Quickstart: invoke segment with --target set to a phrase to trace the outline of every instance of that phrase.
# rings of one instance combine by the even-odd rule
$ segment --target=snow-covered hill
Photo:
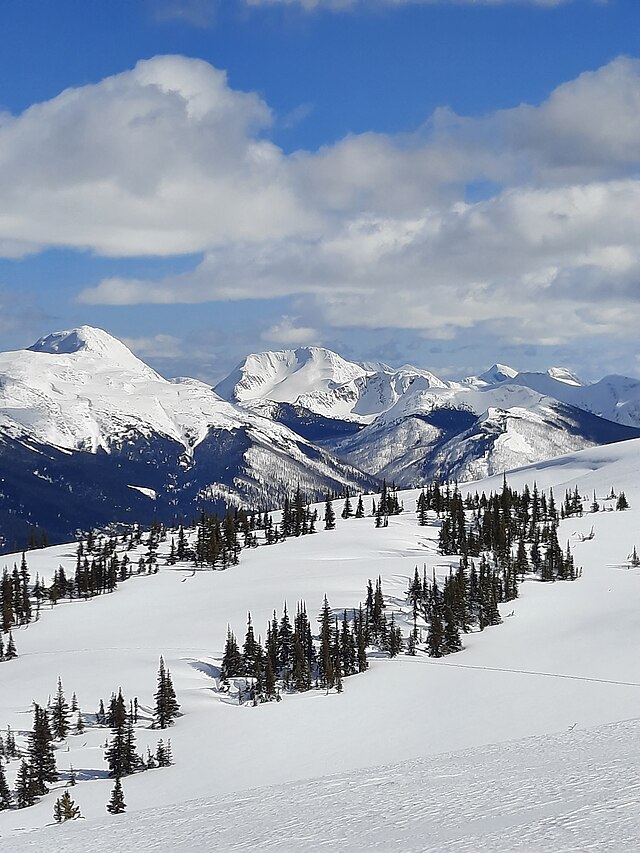
[[[69,536],[76,528],[103,524],[109,521],[190,516],[201,501],[275,506],[299,483],[307,494],[318,496],[327,489],[371,487],[373,481],[313,445],[283,425],[225,402],[205,384],[192,379],[166,380],[133,355],[123,344],[99,329],[85,327],[44,337],[28,350],[0,354],[0,484],[4,499],[0,512],[0,532],[6,542],[25,541],[30,525],[45,529],[51,537]]]
[[[243,552],[240,565],[224,572],[192,572],[190,566],[162,567],[157,575],[135,576],[113,594],[43,609],[40,620],[15,634],[21,657],[0,665],[0,725],[22,732],[29,727],[31,701],[45,701],[60,674],[68,694],[75,690],[83,711],[90,712],[118,686],[147,708],[154,689],[158,655],[165,654],[184,714],[170,731],[176,765],[123,779],[128,815],[108,817],[104,809],[112,787],[103,760],[104,730],[91,728],[61,744],[55,755],[63,772],[72,763],[81,781],[71,792],[87,820],[32,833],[50,820],[58,788],[30,809],[0,813],[0,850],[147,851],[222,849],[319,850],[331,843],[357,849],[465,851],[478,850],[633,850],[640,830],[637,648],[640,640],[637,600],[640,571],[628,562],[640,524],[640,440],[575,453],[507,475],[510,485],[554,486],[557,498],[576,485],[588,504],[595,492],[604,511],[566,520],[560,527],[561,542],[568,539],[584,575],[572,584],[525,581],[519,598],[503,608],[504,624],[464,636],[465,650],[437,661],[426,657],[372,658],[369,672],[345,680],[344,694],[309,692],[255,708],[230,704],[214,689],[228,622],[240,635],[249,609],[259,632],[276,608],[305,599],[312,616],[326,593],[335,612],[358,605],[368,578],[381,575],[390,610],[409,616],[404,594],[416,565],[443,577],[454,559],[437,555],[437,523],[419,528],[414,510],[417,492],[400,494],[407,511],[376,530],[372,518],[337,520],[337,529]],[[74,545],[29,553],[30,570],[49,577],[60,563],[71,570],[75,563]],[[632,507],[626,512],[608,512],[610,488],[624,489]],[[159,734],[140,725],[136,730],[139,747],[153,746]],[[500,487],[502,477],[470,485],[471,491]],[[593,529],[593,539],[579,539]]]

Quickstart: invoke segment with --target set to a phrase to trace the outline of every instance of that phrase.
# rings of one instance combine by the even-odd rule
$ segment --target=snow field
[[[254,708],[233,706],[217,693],[215,679],[229,622],[241,643],[250,609],[257,635],[286,598],[291,616],[302,598],[313,621],[326,593],[336,612],[364,600],[367,579],[381,575],[388,605],[399,606],[415,566],[444,574],[455,560],[437,555],[437,527],[419,528],[413,509],[417,491],[401,494],[407,511],[377,531],[371,518],[341,520],[337,501],[337,529],[241,553],[241,565],[219,572],[163,567],[156,576],[134,576],[110,595],[83,602],[62,603],[42,612],[40,621],[15,633],[20,658],[0,665],[0,724],[24,733],[32,725],[31,702],[46,703],[60,674],[68,700],[75,689],[83,712],[90,713],[120,685],[127,699],[137,696],[144,710],[151,705],[160,653],[166,658],[184,714],[169,731],[136,730],[139,752],[169,734],[176,765],[123,779],[128,816],[107,818],[105,808],[113,783],[106,776],[102,745],[110,730],[94,727],[60,745],[55,756],[62,774],[72,762],[80,781],[72,793],[88,821],[30,836],[30,831],[50,822],[58,787],[32,808],[0,814],[0,850],[203,850],[213,837],[219,850],[251,849],[314,850],[327,843],[348,843],[356,850],[626,850],[640,823],[633,795],[638,785],[640,678],[636,656],[640,638],[640,570],[629,568],[626,557],[640,540],[640,449],[637,441],[588,451],[508,476],[514,488],[536,479],[542,488],[554,483],[557,503],[576,482],[585,497],[624,487],[632,507],[626,513],[604,512],[566,521],[560,528],[560,542],[569,538],[583,577],[572,583],[525,582],[519,599],[503,607],[504,624],[464,637],[465,651],[436,661],[425,657],[372,660],[369,672],[345,679],[343,695],[311,692]],[[62,546],[28,554],[31,575],[75,566],[75,546]],[[607,847],[603,832],[621,831],[618,847]],[[595,539],[581,544],[576,536],[594,526]],[[338,776],[325,793],[321,778]],[[499,488],[502,478],[477,489]],[[9,775],[12,782],[18,762],[11,763]]]

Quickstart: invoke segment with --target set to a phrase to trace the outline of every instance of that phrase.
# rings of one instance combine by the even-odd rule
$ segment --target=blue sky
[[[638,373],[640,306],[640,62],[636,59],[640,22],[638,0],[510,0],[487,2],[354,0],[94,0],[89,2],[10,0],[0,5],[0,190],[0,291],[3,349],[26,346],[43,333],[84,323],[96,324],[128,342],[138,354],[166,375],[188,374],[215,382],[248,352],[307,344],[324,344],[356,359],[413,362],[450,377],[478,371],[499,360],[527,370],[562,363],[591,379],[612,371]]]

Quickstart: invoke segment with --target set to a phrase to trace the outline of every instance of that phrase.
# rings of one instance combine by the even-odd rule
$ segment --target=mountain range
[[[46,532],[50,541],[65,541],[79,529],[119,522],[190,519],[202,504],[219,509],[227,505],[261,509],[275,507],[299,485],[309,499],[318,499],[327,491],[372,491],[383,477],[407,488],[433,478],[470,480],[572,451],[640,436],[640,380],[613,375],[593,384],[584,383],[568,370],[554,367],[545,373],[522,373],[502,364],[460,381],[442,380],[429,371],[406,365],[396,369],[382,363],[355,363],[319,346],[250,355],[214,389],[196,379],[165,379],[134,355],[124,344],[100,329],[86,326],[45,336],[28,349],[0,354],[0,533],[3,551],[23,547],[33,530]]]

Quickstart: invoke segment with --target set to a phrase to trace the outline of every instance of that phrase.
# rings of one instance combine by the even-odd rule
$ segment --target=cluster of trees
[[[385,614],[386,606],[379,577],[374,587],[369,580],[365,604],[356,609],[333,614],[326,596],[319,614],[317,634],[313,632],[304,601],[298,604],[292,623],[285,604],[280,620],[275,612],[266,629],[264,645],[255,635],[250,613],[242,648],[232,630],[228,628],[221,669],[220,684],[222,690],[229,691],[231,679],[237,679],[239,704],[248,699],[255,704],[279,699],[282,692],[304,692],[314,688],[342,692],[344,678],[368,669],[367,649],[373,645],[395,657],[403,648],[402,630],[396,625],[394,614],[389,621]]]
[[[13,807],[24,808],[30,806],[49,791],[49,785],[58,781],[59,777],[55,759],[54,744],[64,740],[71,734],[81,734],[86,728],[74,693],[70,705],[66,699],[60,677],[55,695],[46,708],[34,703],[33,730],[29,733],[27,749],[24,753],[17,748],[13,732],[8,727],[5,739],[0,737],[0,810]],[[134,725],[138,720],[138,699],[127,703],[120,689],[117,694],[113,693],[107,711],[102,699],[97,713],[93,717],[95,725],[111,727],[112,738],[107,744],[105,755],[110,774],[116,781],[107,810],[115,814],[124,811],[125,806],[120,779],[137,771],[169,766],[173,763],[171,741],[159,740],[154,753],[148,748],[146,758],[137,754]],[[161,657],[158,671],[152,727],[164,729],[172,725],[179,714],[180,705],[177,700],[170,673]],[[58,823],[78,816],[73,801],[64,794],[55,802],[54,818]],[[3,762],[21,758],[13,794],[9,789]],[[69,785],[75,785],[75,775],[72,769],[69,775]],[[71,724],[71,717],[76,712],[78,717],[74,728]]]
[[[437,658],[463,649],[461,634],[499,624],[501,620],[498,604],[511,600],[517,596],[517,583],[495,564],[491,565],[483,554],[477,568],[473,560],[463,557],[456,572],[451,570],[441,586],[434,575],[429,580],[425,567],[421,578],[417,566],[407,592],[407,601],[412,610],[413,629],[409,637],[408,654],[414,654],[421,635],[418,626],[418,617],[427,624],[426,649],[429,656]]]
[[[382,486],[381,495],[378,503],[372,498],[371,511],[371,516],[375,518],[375,524],[376,528],[388,526],[388,516],[399,514],[403,511],[403,507],[399,500],[395,486],[388,487],[385,479]],[[347,493],[341,513],[341,518],[346,519],[351,517],[362,518],[366,515],[362,495],[359,496],[354,510],[351,498]],[[325,503],[325,510],[324,514],[325,530],[335,529],[336,523],[336,517],[333,502],[336,498],[327,492]]]
[[[571,580],[577,577],[569,542],[564,550],[558,542],[558,525],[560,518],[551,489],[548,497],[534,485],[531,491],[526,484],[520,493],[509,487],[505,481],[501,492],[463,497],[457,486],[441,489],[437,483],[420,493],[417,504],[418,523],[427,524],[427,511],[434,510],[440,517],[439,550],[444,555],[456,554],[468,558],[490,554],[506,594],[513,598],[517,595],[517,581],[530,573],[538,575],[544,581]],[[574,496],[565,499],[564,508],[572,513],[579,512]]]

